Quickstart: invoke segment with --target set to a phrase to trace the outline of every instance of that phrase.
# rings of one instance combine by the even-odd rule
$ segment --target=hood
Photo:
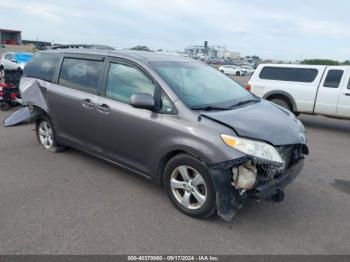
[[[306,144],[305,130],[302,124],[292,113],[285,109],[271,103],[265,100],[261,100],[261,102],[247,105],[242,107],[227,111],[213,112],[203,112],[202,115],[210,119],[230,127],[234,129],[239,136],[249,138],[266,141],[276,146],[282,145],[301,144]]]

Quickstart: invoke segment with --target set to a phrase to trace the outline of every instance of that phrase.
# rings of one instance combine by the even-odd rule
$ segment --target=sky
[[[344,0],[214,0],[108,0],[101,1],[85,0],[26,0],[0,0],[0,28],[22,30],[22,39],[50,41],[61,43],[75,43],[104,44],[116,47],[126,48],[144,44],[152,49],[161,49],[171,51],[179,50],[183,51],[186,46],[191,45],[201,44],[206,40],[212,45],[225,46],[228,50],[240,52],[242,56],[251,55],[257,55],[263,58],[293,60],[316,58],[336,59],[342,61],[350,58],[350,1]]]

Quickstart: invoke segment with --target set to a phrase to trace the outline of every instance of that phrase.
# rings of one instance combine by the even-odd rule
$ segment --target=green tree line
[[[329,66],[336,65],[350,65],[350,60],[347,60],[343,62],[340,62],[336,60],[324,59],[307,59],[303,61],[302,64],[313,65],[331,65]]]

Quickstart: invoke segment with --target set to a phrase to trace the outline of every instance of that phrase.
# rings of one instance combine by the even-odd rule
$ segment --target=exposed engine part
[[[233,167],[232,169],[233,179],[232,186],[239,190],[243,189],[244,190],[252,190],[256,182],[257,176],[257,168],[253,165],[251,161],[249,161],[237,167]]]

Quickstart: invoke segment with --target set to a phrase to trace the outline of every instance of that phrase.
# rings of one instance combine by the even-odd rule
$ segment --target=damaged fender
[[[232,178],[232,173],[228,170],[228,166],[233,166],[233,164],[243,163],[247,158],[243,158],[236,161],[231,161],[223,164],[219,166],[217,165],[211,166],[209,169],[209,174],[214,184],[216,192],[216,196],[217,214],[222,218],[227,221],[232,220],[235,216],[237,214],[238,210],[242,208],[242,203],[238,202],[239,197],[238,193],[231,184]]]
[[[44,113],[48,110],[48,108],[45,97],[47,88],[51,83],[41,80],[33,78],[27,77],[22,77],[20,83],[20,91],[22,99],[22,104],[27,106],[21,108],[17,111],[4,120],[4,127],[8,127],[17,125],[24,122],[30,122],[35,121],[37,117]]]
[[[4,127],[9,127],[13,126],[26,122],[31,122],[35,121],[38,117],[44,113],[44,111],[38,108],[34,107],[30,107],[26,106],[21,108],[12,114],[7,118],[4,121]]]

